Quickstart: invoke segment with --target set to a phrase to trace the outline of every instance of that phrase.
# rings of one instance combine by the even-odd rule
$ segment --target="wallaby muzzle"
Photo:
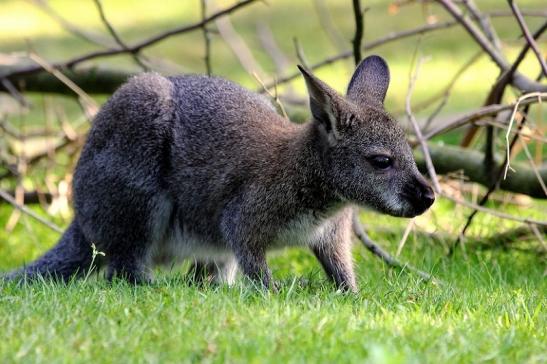
[[[411,210],[406,212],[410,216],[416,216],[421,214],[427,210],[435,201],[435,195],[433,190],[429,184],[421,175],[417,175],[408,183],[404,186],[401,195],[412,206]]]

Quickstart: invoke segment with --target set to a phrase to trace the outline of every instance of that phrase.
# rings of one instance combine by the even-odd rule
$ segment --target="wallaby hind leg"
[[[119,256],[109,261],[106,276],[107,280],[111,281],[117,278],[125,280],[133,284],[146,284],[151,283],[152,279],[151,274],[147,271],[148,269],[144,263],[144,259],[137,258],[132,254],[125,256]]]

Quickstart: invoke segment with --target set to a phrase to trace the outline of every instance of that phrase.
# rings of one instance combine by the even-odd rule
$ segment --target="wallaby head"
[[[411,149],[406,140],[403,130],[397,123],[384,109],[383,103],[389,84],[389,70],[385,61],[379,56],[370,56],[362,61],[356,69],[349,84],[346,97],[342,96],[302,67],[298,66],[304,76],[310,97],[310,105],[317,136],[320,140],[323,172],[331,188],[343,199],[376,209],[380,212],[396,216],[411,217],[421,214],[434,203],[434,192],[417,168]]]

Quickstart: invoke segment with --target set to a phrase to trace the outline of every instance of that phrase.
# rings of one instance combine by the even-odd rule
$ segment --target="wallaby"
[[[195,262],[191,272],[198,280],[210,277],[216,281],[231,283],[238,267],[245,276],[266,287],[271,287],[271,275],[266,260],[266,250],[291,245],[310,247],[328,276],[340,289],[355,291],[356,287],[351,254],[352,204],[366,206],[393,216],[412,217],[422,213],[434,203],[434,193],[418,170],[402,129],[384,109],[383,103],[389,83],[389,68],[380,56],[370,56],[359,64],[349,84],[345,98],[299,65],[308,89],[312,121],[299,125],[282,118],[267,99],[222,78],[197,75],[163,77],[155,73],[146,73],[133,77],[113,95],[96,116],[74,173],[74,219],[56,246],[36,261],[8,276],[14,280],[42,276],[64,279],[85,274],[92,261],[92,244],[105,254],[107,279],[119,277],[135,283],[149,281],[151,268],[154,264],[189,258]]]

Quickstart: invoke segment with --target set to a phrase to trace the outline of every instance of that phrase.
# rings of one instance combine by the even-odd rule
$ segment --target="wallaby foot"
[[[224,284],[232,285],[234,281],[237,270],[237,264],[234,258],[230,258],[225,260],[217,260],[212,262],[194,261],[188,271],[187,276],[190,282],[200,285],[205,283]]]
[[[115,279],[121,279],[125,280],[129,283],[137,285],[145,284],[149,284],[152,282],[152,278],[143,263],[133,257],[126,257],[122,258],[118,257],[116,258],[111,258],[107,270],[106,277],[108,281],[112,281]]]
[[[265,251],[262,249],[246,249],[240,246],[235,253],[238,264],[243,274],[253,282],[260,285],[262,287],[267,289],[274,288],[272,280],[271,272],[267,264]]]

